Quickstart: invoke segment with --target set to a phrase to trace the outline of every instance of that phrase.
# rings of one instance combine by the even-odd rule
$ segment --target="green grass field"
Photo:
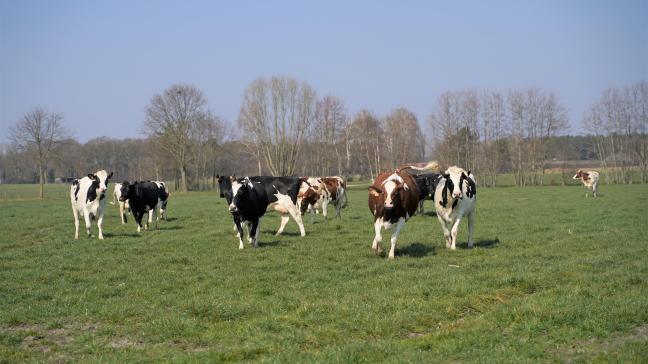
[[[0,186],[0,195],[26,196],[0,201],[0,362],[228,362],[251,361],[276,362],[648,362],[648,185],[600,186],[600,199],[585,198],[583,187],[480,188],[478,195],[474,250],[466,249],[466,225],[461,226],[459,250],[447,251],[435,215],[414,216],[402,231],[394,262],[374,254],[370,248],[374,232],[365,187],[352,190],[342,220],[306,219],[307,237],[301,238],[293,221],[282,238],[273,235],[280,222],[277,214],[266,215],[261,224],[260,248],[239,251],[230,216],[217,192],[176,193],[169,202],[169,222],[160,222],[160,229],[137,234],[131,217],[127,226],[120,225],[117,206],[108,205],[104,224],[106,239],[73,239],[74,228],[65,186],[47,186],[48,199],[41,201],[26,198],[35,195],[37,186]],[[388,248],[389,234],[384,234],[383,247]]]

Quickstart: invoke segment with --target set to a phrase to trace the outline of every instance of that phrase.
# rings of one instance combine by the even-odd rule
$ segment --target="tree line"
[[[610,88],[604,91],[583,116],[582,125],[588,136],[570,136],[566,107],[556,94],[535,88],[496,91],[471,89],[445,92],[438,97],[427,120],[428,133],[424,132],[415,114],[405,108],[399,108],[382,117],[365,108],[350,116],[344,101],[332,94],[319,97],[310,84],[287,77],[257,78],[245,91],[238,118],[232,126],[208,109],[206,99],[201,90],[191,85],[175,84],[150,99],[142,125],[146,136],[138,139],[117,139],[102,137],[83,143],[76,141],[65,127],[62,115],[38,108],[29,111],[10,129],[11,143],[4,148],[0,157],[0,176],[2,183],[48,183],[60,179],[82,176],[98,169],[110,169],[118,179],[174,181],[176,188],[182,191],[214,188],[217,174],[258,175],[338,175],[355,178],[373,179],[380,171],[392,169],[403,163],[435,159],[446,165],[456,164],[474,172],[482,185],[496,186],[499,174],[512,173],[518,186],[544,184],[546,171],[570,160],[588,160],[606,169],[608,182],[629,183],[631,171],[639,169],[642,183],[648,182],[648,82],[640,82],[620,88]]]

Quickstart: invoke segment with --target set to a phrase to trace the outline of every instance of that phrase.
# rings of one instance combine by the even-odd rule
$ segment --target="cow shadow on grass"
[[[153,231],[158,230],[180,230],[184,227],[175,225],[176,226],[161,226],[156,229],[154,227]]]
[[[140,235],[142,234],[134,233],[122,233],[118,234],[108,233],[104,233],[104,238],[119,237],[130,237],[134,238],[142,236]]]
[[[271,247],[276,246],[280,244],[280,241],[278,240],[275,240],[271,241],[259,241],[258,243],[258,247],[260,248]]]
[[[496,239],[484,239],[474,242],[473,247],[476,248],[487,248],[485,249],[495,248],[500,242],[499,238],[494,238]],[[468,249],[468,245],[466,241],[465,243],[461,243],[457,244],[457,247],[461,249]]]
[[[300,233],[298,232],[292,232],[284,231],[283,233],[278,236],[300,236]],[[276,230],[262,230],[263,235],[264,234],[268,234],[274,236],[275,236],[276,232]]]
[[[428,255],[436,255],[435,247],[423,244],[419,242],[415,242],[401,249],[397,249],[396,254],[398,256],[406,256],[410,257],[419,258],[424,257]]]

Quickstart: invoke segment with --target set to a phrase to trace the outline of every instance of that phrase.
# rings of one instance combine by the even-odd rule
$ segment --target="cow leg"
[[[336,214],[335,217],[341,219],[341,211],[342,205],[341,201],[337,201],[337,203],[335,205],[336,210]]]
[[[401,230],[405,223],[405,219],[401,217],[398,221],[396,228],[391,238],[391,246],[390,251],[388,257],[390,259],[394,259],[395,255],[396,243]]]
[[[137,232],[140,233],[141,231],[142,225],[141,221],[144,213],[140,212],[133,211],[133,213],[135,220],[137,224]]]
[[[597,196],[597,185],[593,185],[593,190],[592,188],[593,193],[593,197],[596,198]]]
[[[235,227],[236,232],[237,230],[237,236],[239,240],[239,248],[240,250],[244,249],[244,246],[242,238],[243,236],[243,229],[242,229],[240,221],[236,219],[234,219]]]
[[[382,248],[380,244],[382,240],[381,231],[383,222],[382,218],[378,218],[374,223],[375,236],[372,245],[372,249],[376,251],[378,253],[382,252]]]
[[[247,239],[249,244],[252,244],[252,237],[250,233],[251,222],[249,221],[245,221],[242,226],[244,230],[247,235]]]
[[[75,227],[75,239],[78,239],[79,237],[79,218],[77,209],[73,206],[73,212]]]
[[[288,206],[287,209],[290,215],[295,221],[298,224],[300,231],[301,236],[303,237],[306,235],[305,230],[300,212],[296,207],[297,206],[291,205],[293,206]]]
[[[327,209],[329,202],[329,201],[326,197],[323,201],[322,206],[322,214],[326,219],[327,217]]]
[[[91,237],[91,226],[90,213],[86,210],[84,208],[83,214],[85,222],[86,230],[88,238],[89,237]]]
[[[419,215],[422,215],[424,212],[424,202],[425,200],[423,199],[419,201],[418,212]]]
[[[475,213],[473,210],[468,217],[468,248],[473,248],[473,231],[475,219]]]
[[[287,214],[281,214],[281,221],[280,226],[278,230],[275,235],[277,236],[281,235],[285,227],[289,221],[289,215]]]
[[[97,220],[98,234],[98,239],[102,240],[104,239],[102,227],[103,222],[103,218],[104,212],[100,210],[99,215]]]
[[[446,222],[441,216],[441,215],[437,213],[437,217],[440,224],[441,225],[445,240],[446,246],[446,248],[450,248],[452,240],[451,235]]]
[[[260,229],[260,224],[261,218],[257,218],[256,220],[252,222],[250,230],[250,236],[253,236],[252,244],[256,249],[258,246],[259,235]]]
[[[451,230],[451,244],[450,249],[452,250],[456,250],[456,240],[460,223],[463,217],[459,216],[454,223]]]
[[[126,223],[125,219],[124,208],[124,203],[120,201],[118,203],[120,215],[122,225]]]

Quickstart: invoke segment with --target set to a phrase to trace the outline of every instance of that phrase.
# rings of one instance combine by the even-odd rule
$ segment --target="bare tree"
[[[503,168],[508,124],[508,117],[506,112],[504,96],[499,92],[485,92],[482,96],[481,140],[481,152],[478,160],[484,179],[486,185],[495,186],[497,182],[497,174]]]
[[[272,175],[282,176],[294,174],[300,151],[314,117],[315,92],[308,84],[286,77],[274,77],[269,80],[263,79],[258,79],[251,84],[245,92],[244,99],[238,118],[239,125],[244,131],[245,142],[250,150],[258,159],[260,166],[262,158]]]
[[[385,137],[388,153],[387,157],[391,168],[396,168],[397,166],[407,162],[419,162],[423,160],[425,151],[425,141],[416,116],[410,111],[404,108],[400,108],[391,112],[385,119],[384,123],[385,133]]]
[[[360,110],[353,119],[351,126],[351,134],[353,154],[358,156],[357,161],[360,167],[360,174],[369,177],[373,180],[376,175],[381,171],[381,157],[384,138],[384,132],[379,119],[371,112],[367,110]]]
[[[44,185],[47,181],[46,173],[49,161],[55,155],[65,139],[69,138],[69,133],[62,124],[63,117],[59,114],[55,113],[50,113],[41,108],[36,108],[26,113],[23,117],[10,131],[10,138],[15,147],[21,151],[29,151],[37,163],[40,189],[39,190],[39,196],[42,200],[44,196]]]
[[[163,94],[154,96],[146,110],[145,129],[149,136],[155,137],[161,147],[171,155],[175,163],[177,171],[180,175],[180,191],[187,192],[187,169],[192,155],[192,148],[194,148],[197,125],[209,117],[206,107],[206,100],[201,91],[193,86],[176,84],[165,90]]]
[[[314,164],[319,170],[314,174],[325,175],[334,174],[333,169],[337,170],[337,174],[341,175],[342,171],[344,144],[344,129],[347,123],[347,117],[345,107],[343,101],[334,96],[328,95],[317,102],[313,127],[311,129],[311,142],[314,159]]]
[[[463,90],[465,91],[447,92],[443,93],[438,99],[436,109],[428,118],[431,129],[435,154],[435,158],[446,164],[455,164],[474,171],[476,166],[476,155],[479,136],[477,128],[480,108],[480,104],[475,91],[471,90]]]

